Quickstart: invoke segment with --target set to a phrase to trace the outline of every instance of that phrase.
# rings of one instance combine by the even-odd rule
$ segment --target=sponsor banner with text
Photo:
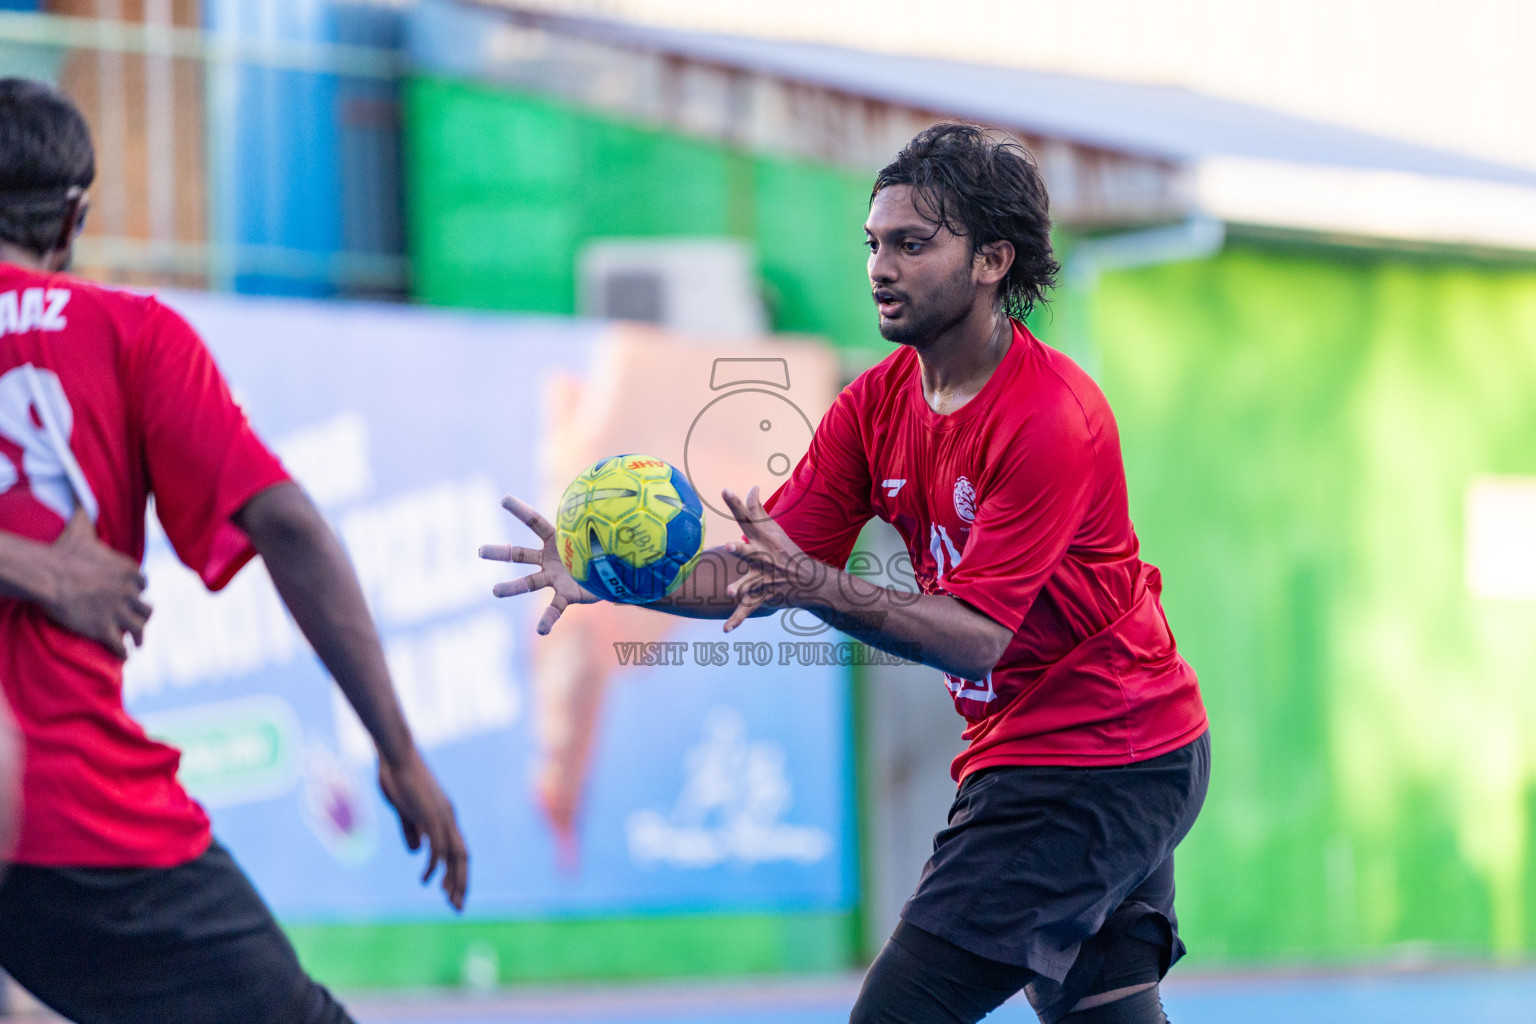
[[[670,912],[846,909],[854,905],[847,657],[778,655],[801,635],[776,618],[756,620],[731,637],[766,646],[772,658],[738,657],[713,624],[605,604],[572,609],[547,639],[533,633],[543,596],[496,601],[491,584],[527,569],[477,560],[480,543],[532,540],[498,505],[503,493],[519,493],[544,509],[582,466],[605,454],[642,450],[681,466],[716,506],[721,485],[769,488],[800,452],[835,390],[835,366],[822,347],[801,341],[726,348],[587,321],[174,293],[164,297],[203,334],[256,427],[321,507],[347,546],[380,629],[391,672],[417,739],[455,803],[472,854],[469,915],[491,918]],[[150,731],[183,749],[181,777],[279,915],[290,921],[364,922],[446,916],[440,893],[416,884],[422,862],[405,851],[393,814],[378,794],[372,743],[286,613],[258,559],[218,595],[208,595],[152,527],[146,563],[154,615],[126,673],[126,701]],[[705,542],[718,544],[740,531],[712,512]]]

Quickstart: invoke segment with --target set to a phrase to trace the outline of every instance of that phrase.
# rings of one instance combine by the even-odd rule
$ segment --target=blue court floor
[[[1529,1024],[1536,1021],[1536,968],[1343,975],[1246,976],[1218,975],[1177,977],[1164,987],[1165,1003],[1172,1024],[1437,1024],[1448,1021],[1476,1024]],[[858,987],[857,976],[828,979],[770,981],[747,984],[710,984],[527,992],[513,996],[453,997],[408,996],[386,1001],[358,997],[347,1001],[361,1024],[768,1024],[843,1024]],[[1036,1019],[1022,1001],[1006,1005],[987,1019],[996,1024],[1032,1024]]]

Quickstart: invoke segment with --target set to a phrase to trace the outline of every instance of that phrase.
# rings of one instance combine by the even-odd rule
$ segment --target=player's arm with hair
[[[754,486],[744,500],[728,490],[722,495],[746,537],[725,547],[744,564],[745,573],[726,587],[726,596],[735,606],[726,616],[725,631],[732,631],[744,620],[763,611],[789,607],[803,608],[842,632],[873,647],[913,660],[963,679],[981,680],[995,668],[1015,632],[956,597],[940,594],[921,594],[878,585],[810,558],[764,509]]]
[[[979,481],[982,494],[963,552],[938,565],[939,592],[919,595],[880,586],[837,568],[846,558],[827,558],[825,548],[804,551],[798,541],[803,535],[816,540],[801,503],[783,517],[771,518],[752,490],[744,500],[727,491],[724,498],[743,531],[743,540],[728,546],[749,565],[747,574],[729,585],[728,592],[738,606],[726,621],[727,632],[761,607],[802,607],[828,624],[875,647],[927,664],[962,679],[981,680],[997,665],[1047,579],[1056,571],[1083,521],[1099,471],[1097,440],[1074,405],[1056,415],[1038,417],[1001,444],[1001,452]]]
[[[422,881],[431,877],[440,862],[444,867],[441,887],[455,908],[462,909],[467,886],[468,858],[452,806],[415,744],[392,685],[382,647],[354,569],[338,537],[303,490],[294,483],[281,483],[259,492],[236,513],[233,521],[248,535],[293,618],[358,715],[378,748],[380,785],[399,816],[407,845],[415,851],[426,837],[430,858]]]
[[[727,491],[723,496],[748,538],[707,551],[700,561],[713,555],[721,569],[716,573],[697,573],[669,596],[646,607],[683,616],[725,620],[725,631],[732,631],[746,618],[764,616],[789,607],[804,608],[843,633],[872,646],[966,679],[981,679],[994,668],[1014,633],[953,596],[923,594],[876,585],[852,573],[838,570],[806,555],[761,507],[754,488],[745,501]],[[771,549],[778,557],[764,557]]]

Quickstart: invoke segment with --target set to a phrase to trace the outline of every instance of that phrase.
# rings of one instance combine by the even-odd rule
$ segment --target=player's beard
[[[919,303],[914,302],[911,293],[903,294],[901,316],[898,320],[880,319],[879,331],[887,341],[922,349],[961,322],[970,314],[974,298],[975,286],[971,279],[971,265],[967,262]]]

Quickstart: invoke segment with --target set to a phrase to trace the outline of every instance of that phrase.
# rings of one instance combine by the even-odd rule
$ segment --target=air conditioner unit
[[[598,239],[587,244],[579,254],[577,271],[578,311],[585,316],[646,322],[716,339],[762,337],[769,328],[758,289],[755,260],[749,246],[736,239],[676,237],[633,239]]]

